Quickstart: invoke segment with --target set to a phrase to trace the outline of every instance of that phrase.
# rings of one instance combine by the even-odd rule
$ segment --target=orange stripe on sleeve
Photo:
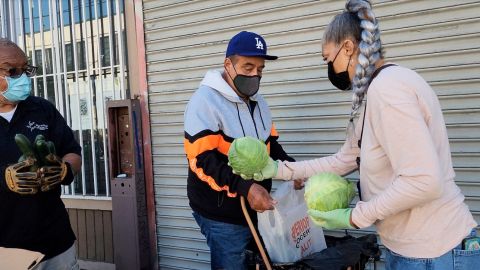
[[[274,123],[273,125],[272,123],[271,134],[269,135],[277,137],[279,136],[277,131],[276,130]]]
[[[198,168],[196,165],[197,161],[196,157],[192,159],[189,159],[189,165],[191,170],[197,175],[199,179],[207,183],[213,189],[217,191],[227,191],[227,196],[233,198],[237,196],[237,193],[230,193],[229,191],[229,187],[227,186],[221,186],[223,187],[218,186],[214,179],[212,177],[205,174],[202,168]]]
[[[272,124],[270,136],[273,137],[278,137],[278,132],[277,132],[274,124]],[[269,141],[266,146],[267,146],[267,150],[270,155],[270,148],[271,146]]]
[[[187,156],[188,160],[195,158],[202,153],[210,150],[217,149],[221,153],[228,156],[228,151],[230,147],[231,143],[227,142],[219,133],[215,135],[208,135],[204,137],[198,139],[191,143],[188,139],[184,139],[184,149]]]

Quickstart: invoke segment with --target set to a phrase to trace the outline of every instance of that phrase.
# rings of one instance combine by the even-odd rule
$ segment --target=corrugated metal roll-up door
[[[183,113],[187,102],[208,69],[221,68],[227,43],[230,37],[243,29],[263,34],[269,46],[269,52],[280,57],[279,61],[267,62],[260,90],[269,103],[283,146],[298,160],[324,156],[335,152],[343,143],[352,94],[335,90],[327,79],[326,69],[321,56],[321,39],[325,26],[344,5],[344,1],[215,1],[151,1],[144,1],[145,32],[154,162],[159,261],[161,269],[209,269],[209,252],[205,241],[192,217],[186,194],[187,163],[183,150]],[[432,85],[440,99],[448,129],[457,180],[476,219],[480,223],[480,8],[480,1],[459,0],[441,1],[412,1],[374,1],[375,13],[379,19],[387,60],[415,69]],[[357,179],[359,174],[352,174],[351,179]]]

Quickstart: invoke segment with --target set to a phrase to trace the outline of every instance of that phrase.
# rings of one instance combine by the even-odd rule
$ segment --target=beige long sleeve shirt
[[[391,250],[403,256],[421,258],[432,258],[440,256],[460,243],[463,238],[477,225],[464,201],[464,197],[454,181],[454,174],[446,128],[438,99],[429,85],[414,71],[398,66],[393,66],[382,70],[369,86],[361,149],[356,144],[361,135],[364,107],[355,127],[355,132],[348,137],[345,143],[337,153],[331,156],[299,162],[279,162],[277,178],[289,180],[309,177],[319,172],[332,172],[343,175],[357,169],[356,159],[360,154],[360,183],[363,200],[358,202],[352,212],[352,221],[362,229],[375,223],[383,244]]]

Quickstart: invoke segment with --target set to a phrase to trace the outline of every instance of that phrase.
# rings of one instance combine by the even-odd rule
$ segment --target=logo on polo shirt
[[[259,49],[263,50],[264,48],[263,43],[260,41],[258,37],[255,37],[256,41],[256,48]]]
[[[32,131],[36,129],[44,131],[42,130],[48,130],[48,125],[44,124],[38,124],[34,122],[30,121],[29,122],[26,126],[28,128]]]

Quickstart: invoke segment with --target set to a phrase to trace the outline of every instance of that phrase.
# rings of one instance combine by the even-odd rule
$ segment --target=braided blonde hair
[[[376,18],[371,8],[371,4],[369,0],[349,0],[345,6],[345,11],[335,16],[331,23],[326,28],[323,39],[324,44],[331,42],[339,44],[346,39],[351,39],[359,45],[359,50],[358,63],[355,70],[355,76],[352,82],[352,87],[353,93],[351,118],[356,114],[361,105],[368,88],[371,76],[375,70],[375,63],[383,58],[383,51],[380,36],[380,32]]]

